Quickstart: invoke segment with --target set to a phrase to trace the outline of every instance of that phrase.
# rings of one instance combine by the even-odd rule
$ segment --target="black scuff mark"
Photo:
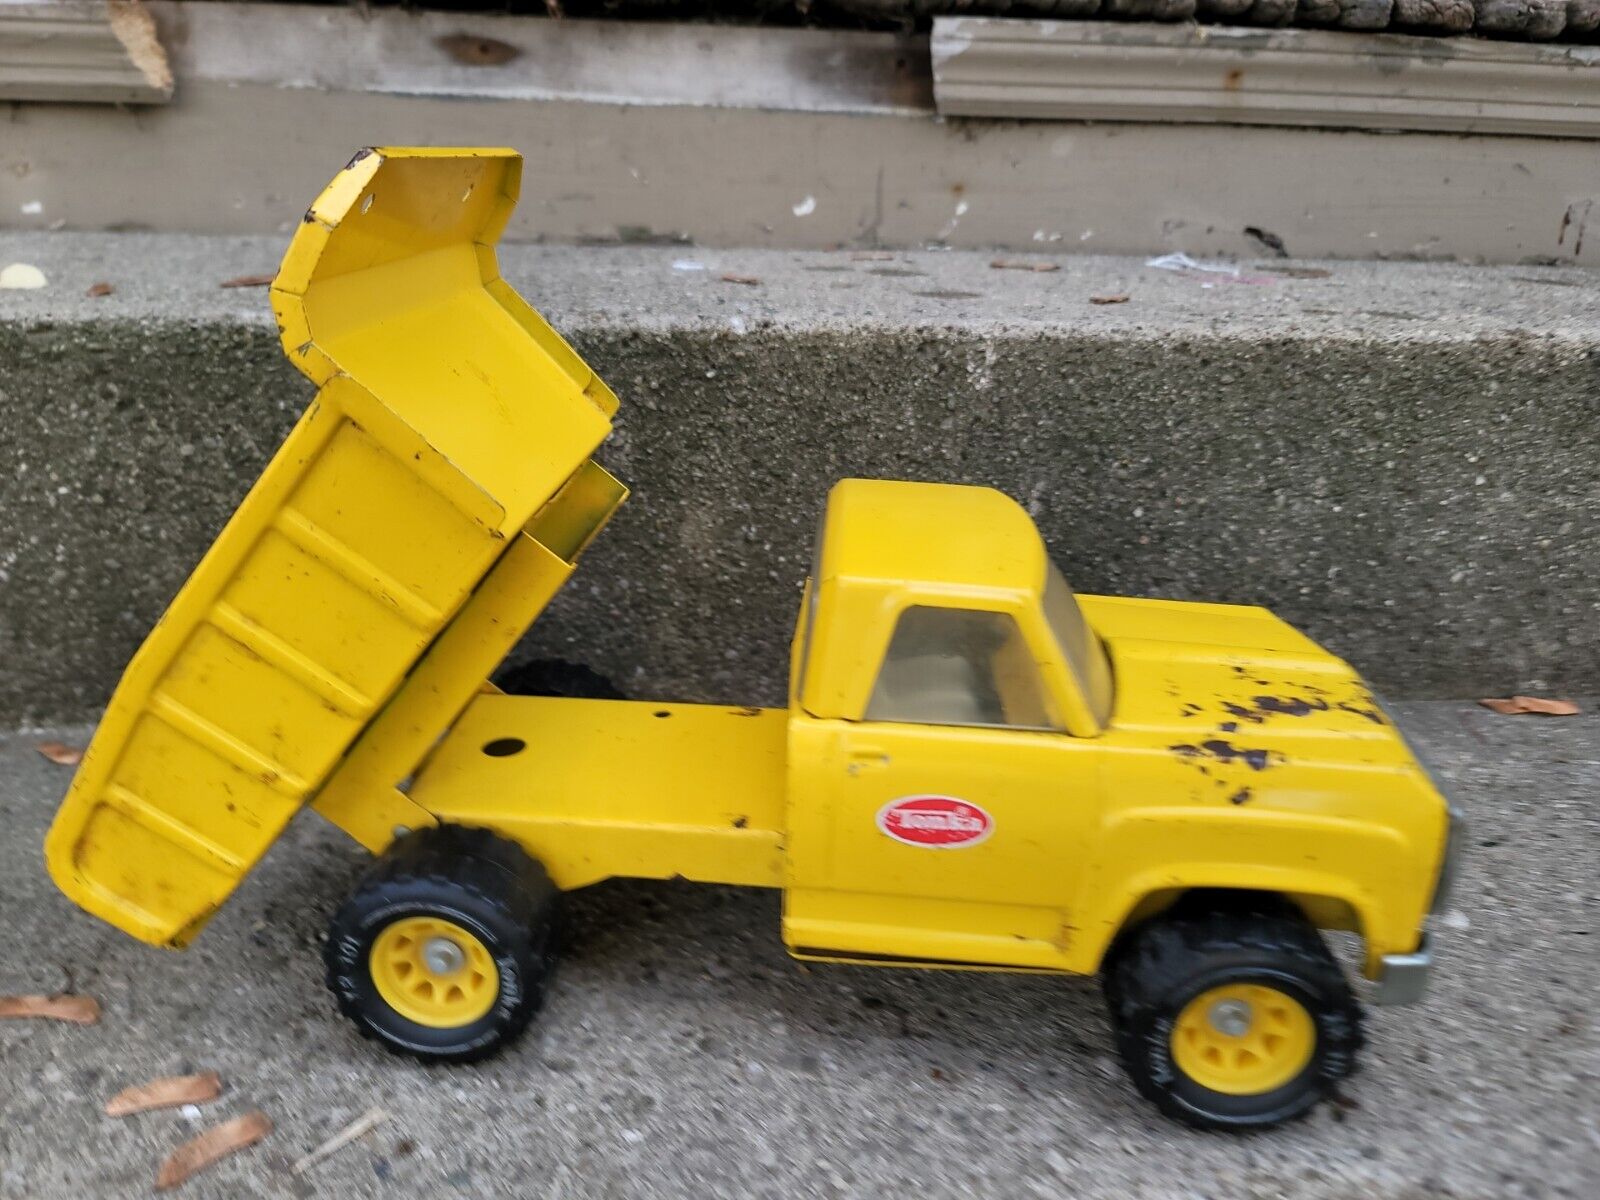
[[[1342,702],[1334,706],[1340,710],[1360,716],[1373,723],[1380,726],[1388,724],[1381,713],[1374,707],[1366,707],[1348,702]]]
[[[1305,718],[1315,712],[1325,712],[1331,707],[1325,699],[1308,699],[1297,696],[1256,695],[1251,698],[1257,710],[1264,714],[1274,714]]]
[[[1239,727],[1239,723],[1235,721],[1222,722],[1218,727],[1218,732],[1229,733],[1233,733],[1237,731]]]
[[[1242,805],[1248,802],[1252,797],[1252,789],[1248,787],[1242,787],[1228,798],[1233,805]]]
[[[732,822],[732,827],[736,829],[745,829],[748,825],[748,817],[744,815],[739,815]]]
[[[1240,721],[1245,721],[1255,724],[1260,724],[1264,722],[1264,716],[1256,710],[1231,702],[1225,702],[1222,707],[1232,716]]]
[[[1181,757],[1192,760],[1209,758],[1227,764],[1242,760],[1252,771],[1262,771],[1272,765],[1270,751],[1260,748],[1241,748],[1224,739],[1217,738],[1208,740],[1197,746],[1185,743],[1168,746],[1169,750]]]

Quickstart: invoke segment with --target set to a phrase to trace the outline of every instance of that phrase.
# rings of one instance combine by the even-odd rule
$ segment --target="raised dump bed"
[[[511,150],[378,149],[359,153],[316,200],[293,239],[270,293],[287,354],[321,390],[126,670],[46,841],[48,865],[59,887],[83,907],[146,942],[185,944],[234,889],[297,811],[312,801],[365,844],[380,849],[398,826],[432,821],[396,790],[571,571],[573,561],[626,493],[588,457],[609,432],[617,398],[498,273],[494,248],[517,199],[522,159]]]

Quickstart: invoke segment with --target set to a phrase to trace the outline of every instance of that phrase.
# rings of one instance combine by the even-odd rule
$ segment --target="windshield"
[[[1102,642],[1084,618],[1072,590],[1053,562],[1049,567],[1044,596],[1044,613],[1056,640],[1095,720],[1102,728],[1109,722],[1113,697],[1111,666]]]

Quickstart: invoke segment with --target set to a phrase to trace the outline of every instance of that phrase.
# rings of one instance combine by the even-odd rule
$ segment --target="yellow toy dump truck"
[[[327,976],[342,1012],[387,1048],[435,1060],[474,1060],[514,1038],[541,1004],[555,953],[552,929],[560,893],[613,877],[676,878],[783,890],[783,939],[796,957],[833,962],[1102,975],[1120,1053],[1137,1087],[1167,1113],[1203,1127],[1256,1128],[1303,1113],[1351,1068],[1361,1040],[1358,1004],[1318,929],[1355,931],[1380,1000],[1415,1000],[1430,969],[1424,919],[1443,902],[1458,825],[1436,785],[1353,670],[1261,608],[1073,595],[1023,509],[993,489],[848,479],[831,491],[793,642],[788,706],[778,709],[503,694],[485,681],[557,590],[627,492],[590,457],[608,434],[617,399],[497,273],[494,245],[515,202],[521,160],[511,151],[386,149],[359,153],[306,213],[270,293],[287,353],[321,391],[128,668],[48,836],[46,857],[57,884],[82,907],[146,942],[180,948],[195,936],[300,808],[311,806],[378,856],[331,923]]]

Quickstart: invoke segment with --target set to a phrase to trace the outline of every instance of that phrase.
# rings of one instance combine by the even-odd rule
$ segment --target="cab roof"
[[[1048,558],[1044,544],[1029,514],[1009,496],[988,487],[896,481],[849,479],[837,483],[828,496],[817,581],[844,578],[893,584],[906,581],[960,590],[1040,592],[1045,582]]]

